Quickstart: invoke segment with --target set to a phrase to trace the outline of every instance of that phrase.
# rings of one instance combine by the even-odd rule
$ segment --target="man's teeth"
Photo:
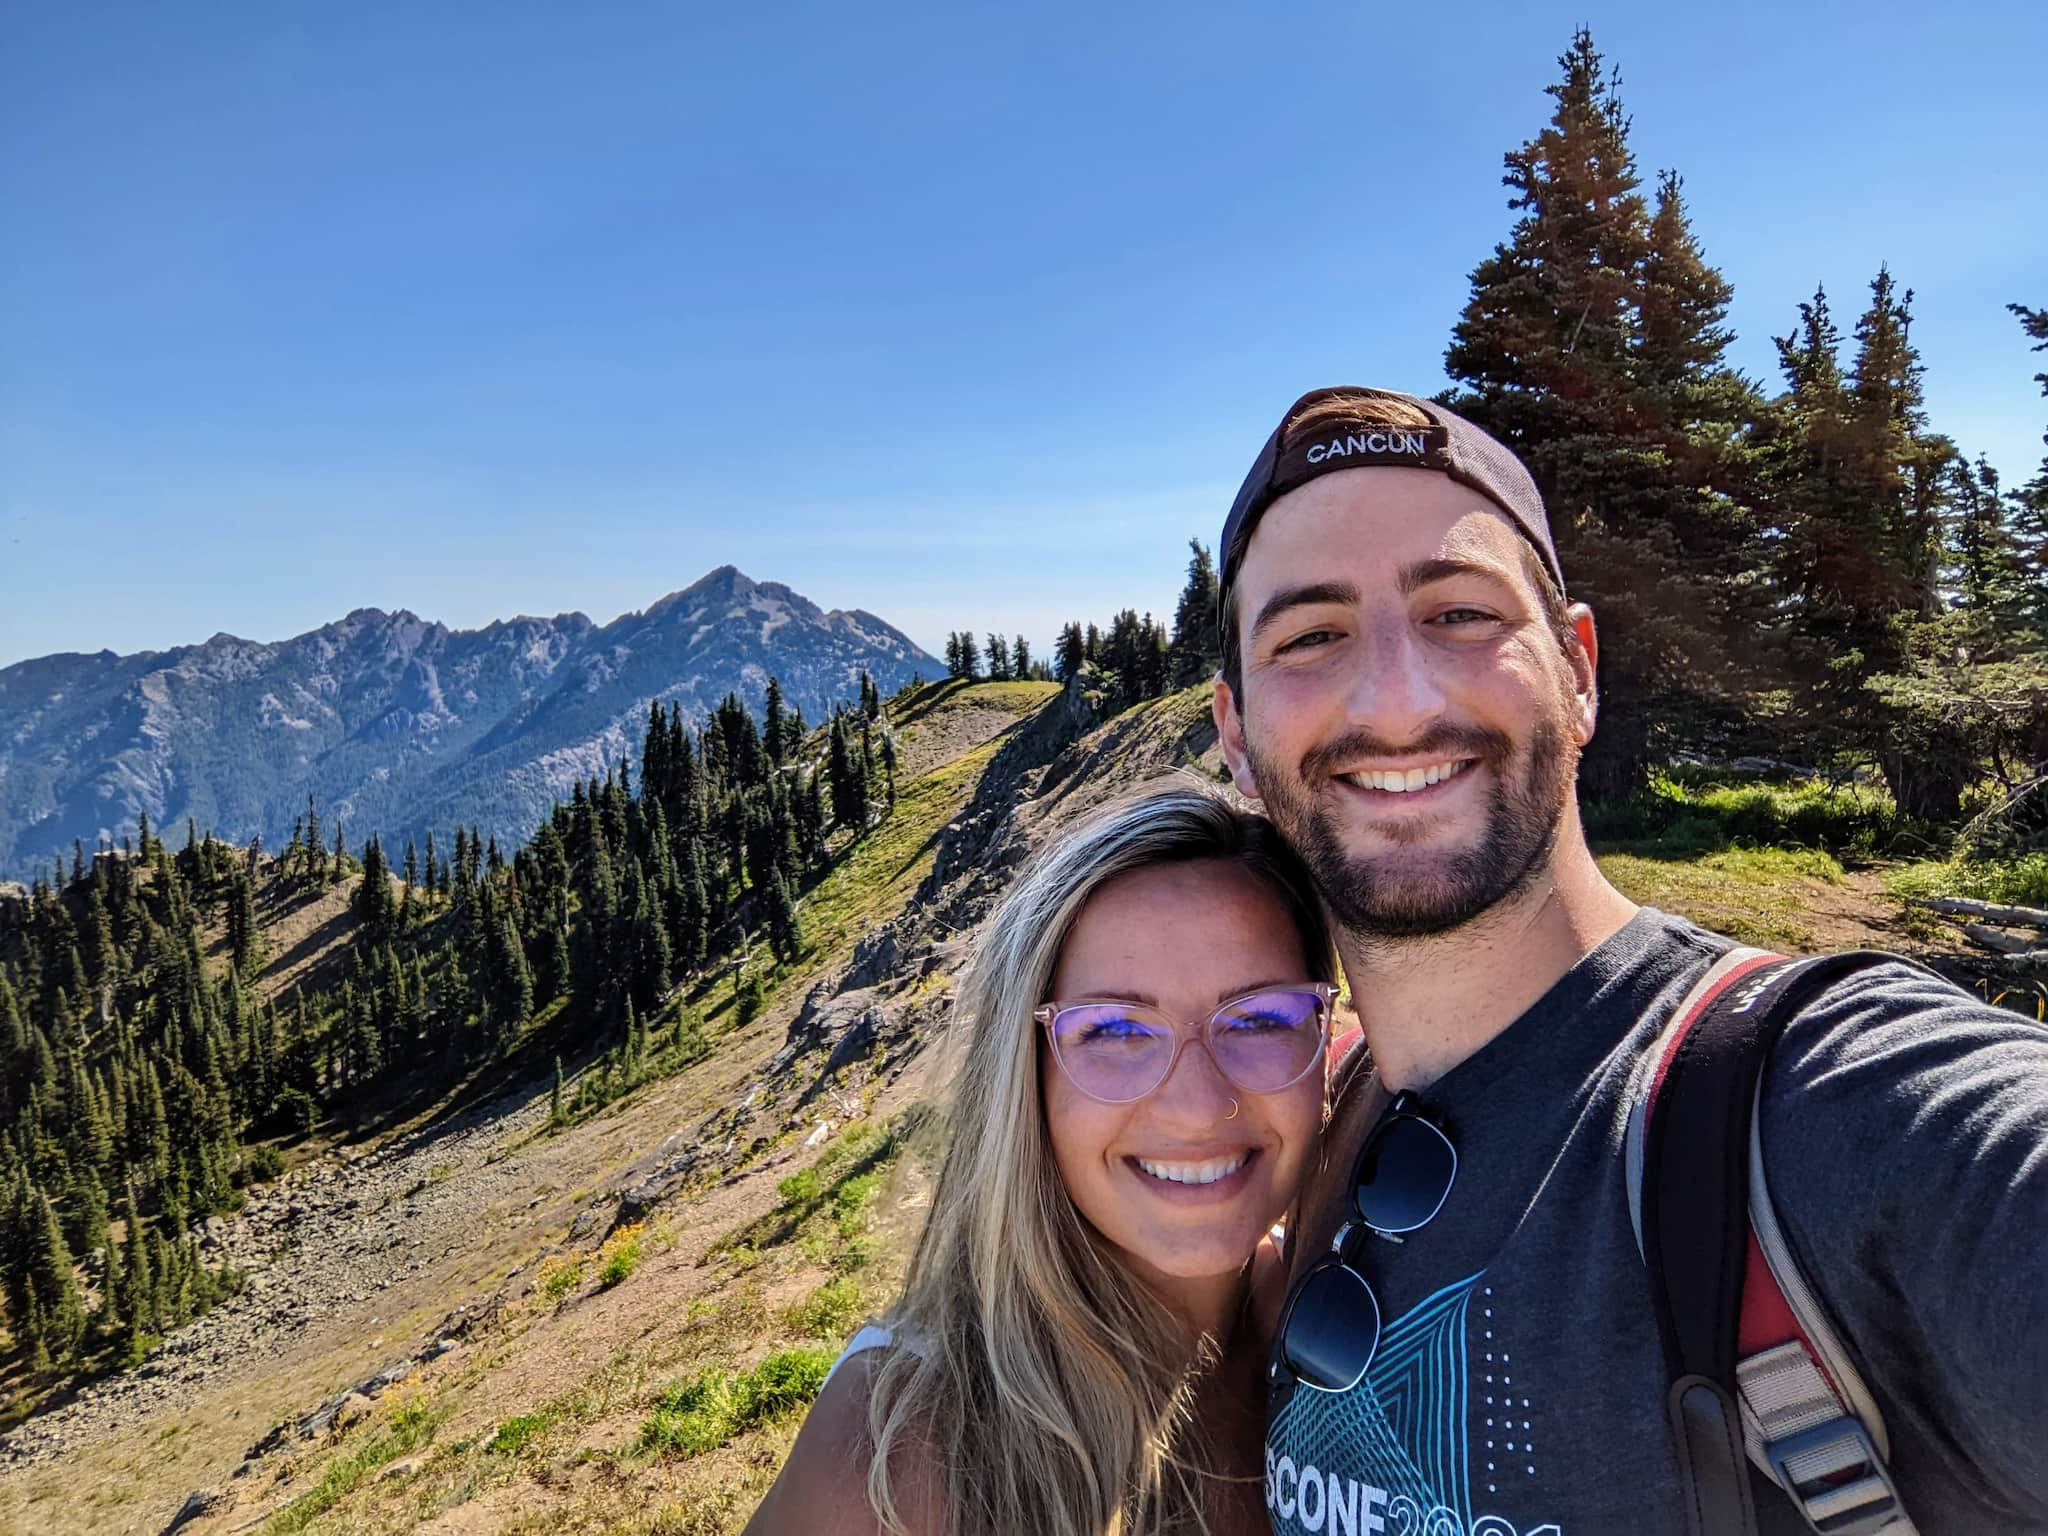
[[[1197,1185],[1211,1184],[1235,1172],[1247,1162],[1248,1152],[1241,1152],[1232,1156],[1198,1163],[1157,1162],[1141,1158],[1135,1159],[1140,1167],[1152,1177],[1182,1184]]]
[[[1402,771],[1362,771],[1342,776],[1358,787],[1396,793],[1403,793],[1421,789],[1449,779],[1469,767],[1472,760],[1463,759]]]

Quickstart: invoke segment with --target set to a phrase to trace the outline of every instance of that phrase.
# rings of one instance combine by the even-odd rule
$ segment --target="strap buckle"
[[[1822,1536],[1876,1536],[1904,1517],[1897,1490],[1865,1426],[1853,1417],[1841,1416],[1763,1446],[1774,1478],[1792,1497],[1810,1528]]]

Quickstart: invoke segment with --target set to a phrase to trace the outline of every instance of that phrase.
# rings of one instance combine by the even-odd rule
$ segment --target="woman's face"
[[[1202,1024],[1220,1004],[1270,984],[1305,982],[1310,977],[1298,932],[1280,897],[1234,861],[1202,860],[1151,866],[1118,877],[1099,888],[1082,908],[1065,943],[1053,985],[1052,1000],[1117,999],[1153,1005],[1197,1037],[1184,1048],[1171,1075],[1155,1092],[1131,1104],[1104,1104],[1083,1094],[1060,1067],[1040,1030],[1040,1066],[1049,1139],[1066,1188],[1082,1214],[1144,1272],[1185,1280],[1239,1271],[1292,1199],[1321,1126],[1326,1078],[1319,1065],[1293,1086],[1272,1094],[1249,1093],[1225,1080],[1198,1037]]]

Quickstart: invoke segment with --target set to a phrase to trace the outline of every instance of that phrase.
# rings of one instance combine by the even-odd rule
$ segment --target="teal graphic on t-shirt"
[[[1555,1523],[1520,1530],[1497,1514],[1473,1514],[1469,1428],[1471,1381],[1468,1338],[1475,1299],[1485,1322],[1491,1318],[1481,1274],[1440,1289],[1385,1329],[1367,1379],[1345,1394],[1298,1388],[1270,1425],[1266,1453],[1266,1500],[1276,1533],[1323,1536],[1562,1536]],[[1508,1426],[1487,1442],[1486,1475],[1495,1478],[1522,1439],[1504,1412],[1481,1415],[1491,1431],[1497,1418]],[[1484,1398],[1513,1404],[1509,1366],[1489,1347],[1482,1350]]]

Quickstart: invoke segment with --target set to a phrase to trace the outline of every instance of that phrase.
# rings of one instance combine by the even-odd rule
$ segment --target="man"
[[[1714,1523],[1689,1510],[1666,1399],[1671,1386],[1625,1178],[1626,1124],[1635,1069],[1681,998],[1730,944],[1679,920],[1633,904],[1605,880],[1587,848],[1575,797],[1576,760],[1596,729],[1598,632],[1584,605],[1568,605],[1540,495],[1512,453],[1443,407],[1386,391],[1316,391],[1289,409],[1245,482],[1220,544],[1225,664],[1214,707],[1229,770],[1311,861],[1328,903],[1375,1070],[1343,1081],[1326,1152],[1290,1242],[1291,1312],[1274,1362],[1266,1492],[1276,1531],[1494,1536],[1683,1531]],[[1899,961],[1838,979],[1786,1027],[1757,1100],[1765,1163],[1790,1246],[1869,1384],[1890,1435],[1890,1470],[1911,1524],[1870,1506],[1849,1511],[1843,1530],[2048,1531],[2048,1033]],[[1396,1091],[1409,1129],[1434,1123],[1448,1140],[1440,1209],[1358,1222],[1359,1153]],[[1750,1482],[1764,1533],[1809,1530],[1803,1513],[1759,1473]]]

